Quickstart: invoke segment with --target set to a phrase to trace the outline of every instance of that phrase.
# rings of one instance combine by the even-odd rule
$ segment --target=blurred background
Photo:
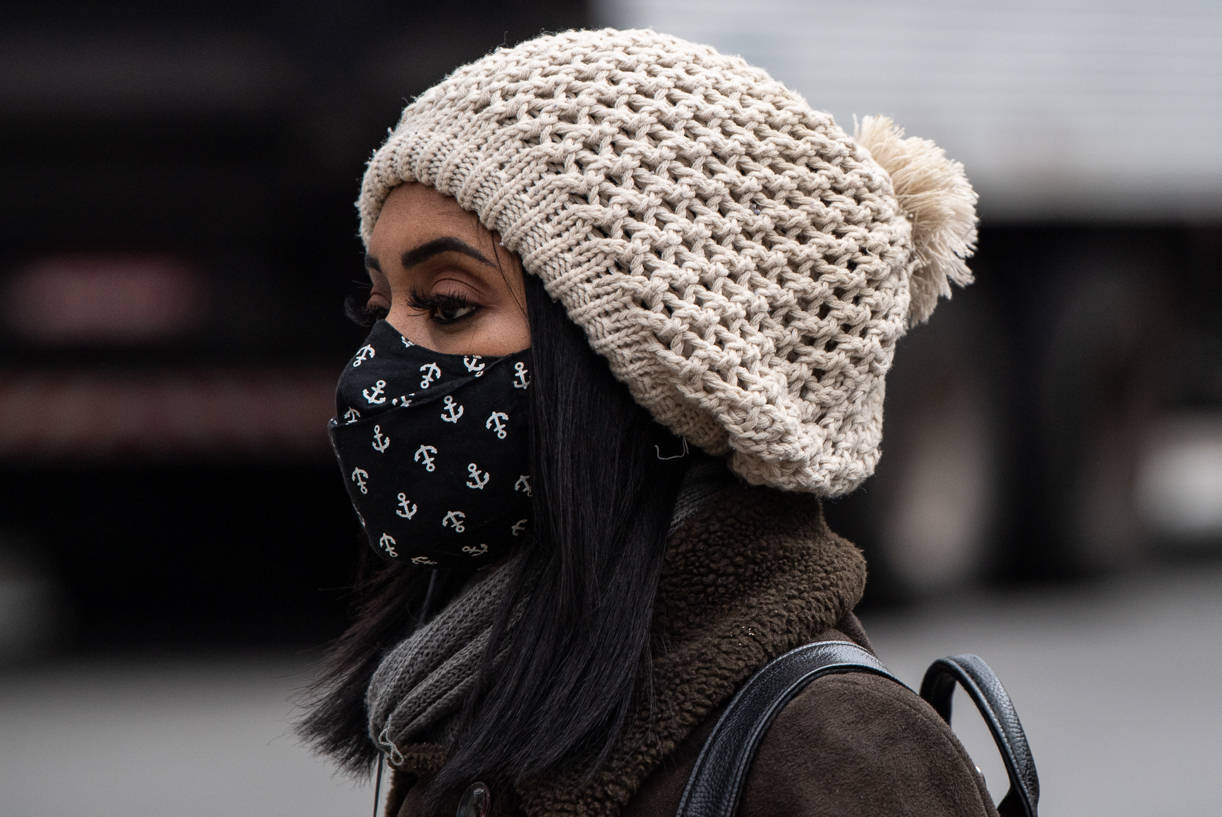
[[[927,661],[951,651],[981,652],[1005,678],[1025,720],[1044,784],[1044,814],[1201,814],[1221,811],[1222,706],[1211,684],[1222,665],[1222,302],[1217,281],[1222,252],[1222,6],[1205,0],[970,3],[639,0],[431,3],[345,2],[153,3],[6,2],[0,37],[0,703],[0,812],[17,817],[66,813],[331,815],[369,813],[373,790],[337,779],[291,737],[292,695],[307,683],[322,646],[342,629],[359,540],[325,437],[336,374],[363,334],[344,320],[340,302],[363,276],[353,205],[364,162],[409,99],[464,61],[542,32],[589,25],[649,26],[745,55],[852,129],[853,117],[882,112],[963,162],[982,197],[977,281],[901,342],[889,384],[883,462],[865,489],[828,507],[832,523],[866,550],[873,574],[862,615],[884,660],[914,685]],[[987,736],[967,729],[974,757],[988,755]],[[982,762],[997,789],[1003,774]]]

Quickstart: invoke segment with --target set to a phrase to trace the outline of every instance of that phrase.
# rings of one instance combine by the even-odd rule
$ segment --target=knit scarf
[[[372,678],[366,696],[370,735],[395,767],[405,762],[400,746],[427,742],[447,744],[455,716],[475,686],[480,663],[484,658],[496,614],[511,592],[511,578],[516,568],[511,560],[475,576],[453,601],[385,655]]]

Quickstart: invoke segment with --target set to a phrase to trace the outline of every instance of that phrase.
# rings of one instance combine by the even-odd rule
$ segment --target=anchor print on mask
[[[520,519],[511,526],[511,534],[515,537],[519,536],[525,530],[528,520],[524,518],[525,519]]]
[[[440,416],[443,421],[454,424],[463,416],[464,408],[461,404],[457,404],[452,396],[446,395],[443,404],[443,411]]]
[[[383,532],[379,540],[379,544],[389,557],[397,559],[398,555],[395,549],[396,541],[390,534]]]
[[[425,470],[431,473],[436,470],[435,457],[438,451],[434,446],[423,444],[414,452],[413,459],[415,462],[423,464]]]
[[[526,389],[530,384],[527,367],[524,362],[519,361],[514,364],[514,369],[515,377],[512,385],[516,389]]]
[[[410,520],[414,517],[419,507],[414,503],[410,502],[404,492],[399,492],[396,497],[397,501],[397,507],[394,513],[399,517]]]
[[[452,527],[455,532],[462,533],[465,531],[465,513],[461,511],[448,510],[442,521],[442,527]]]
[[[525,493],[529,497],[533,495],[530,478],[530,475],[520,475],[514,485],[514,490]]]
[[[360,419],[361,415],[356,409],[349,407],[343,415],[346,424],[350,424],[355,422]]]
[[[419,384],[421,389],[427,389],[434,382],[440,378],[441,370],[436,362],[431,362],[419,367],[419,371],[422,376]]]
[[[488,547],[486,543],[482,543],[477,546],[473,546],[469,545],[462,548],[462,552],[470,556],[475,557],[483,555],[488,552]]]
[[[507,435],[507,429],[506,424],[509,419],[508,415],[503,412],[493,410],[485,422],[484,427],[489,430],[493,431],[498,439],[505,439]]]
[[[411,560],[412,564],[424,566],[436,566],[438,562],[423,555],[413,556]]]
[[[483,355],[475,354],[463,355],[462,365],[467,366],[467,370],[475,377],[484,377],[484,360]]]
[[[389,437],[382,434],[380,425],[375,425],[373,430],[374,432],[371,444],[372,448],[379,453],[384,453],[389,448],[391,441]]]
[[[360,367],[365,361],[376,356],[376,351],[373,346],[366,344],[359,349],[353,360],[352,366],[356,368]]]
[[[482,360],[482,356],[478,355],[472,355],[470,356],[464,356],[463,361],[466,370],[475,377],[480,377],[484,374],[485,365]]]
[[[362,390],[362,395],[369,405],[381,405],[385,403],[386,399],[384,395],[386,386],[386,380],[379,379],[374,383],[372,387]]]
[[[487,485],[490,478],[488,473],[480,470],[475,462],[468,463],[467,470],[469,477],[465,484],[472,489],[481,490]]]
[[[367,482],[369,475],[367,471],[359,467],[355,467],[351,473],[350,478],[353,483],[357,486],[361,494],[368,494]]]

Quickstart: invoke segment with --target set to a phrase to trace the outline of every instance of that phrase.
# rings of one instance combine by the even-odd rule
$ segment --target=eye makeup
[[[427,314],[430,320],[442,325],[451,325],[472,317],[481,307],[461,295],[453,293],[435,293],[427,295],[414,288],[409,291],[408,302],[411,307]]]

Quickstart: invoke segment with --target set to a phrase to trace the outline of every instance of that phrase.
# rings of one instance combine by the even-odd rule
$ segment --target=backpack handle
[[[920,696],[930,704],[946,723],[950,726],[952,696],[957,684],[962,686],[969,695],[984,719],[1005,764],[1011,787],[997,807],[1000,817],[1035,817],[1039,794],[1039,782],[1032,754],[1016,710],[1009,695],[992,669],[977,655],[961,654],[936,660],[927,670],[920,686]]]

